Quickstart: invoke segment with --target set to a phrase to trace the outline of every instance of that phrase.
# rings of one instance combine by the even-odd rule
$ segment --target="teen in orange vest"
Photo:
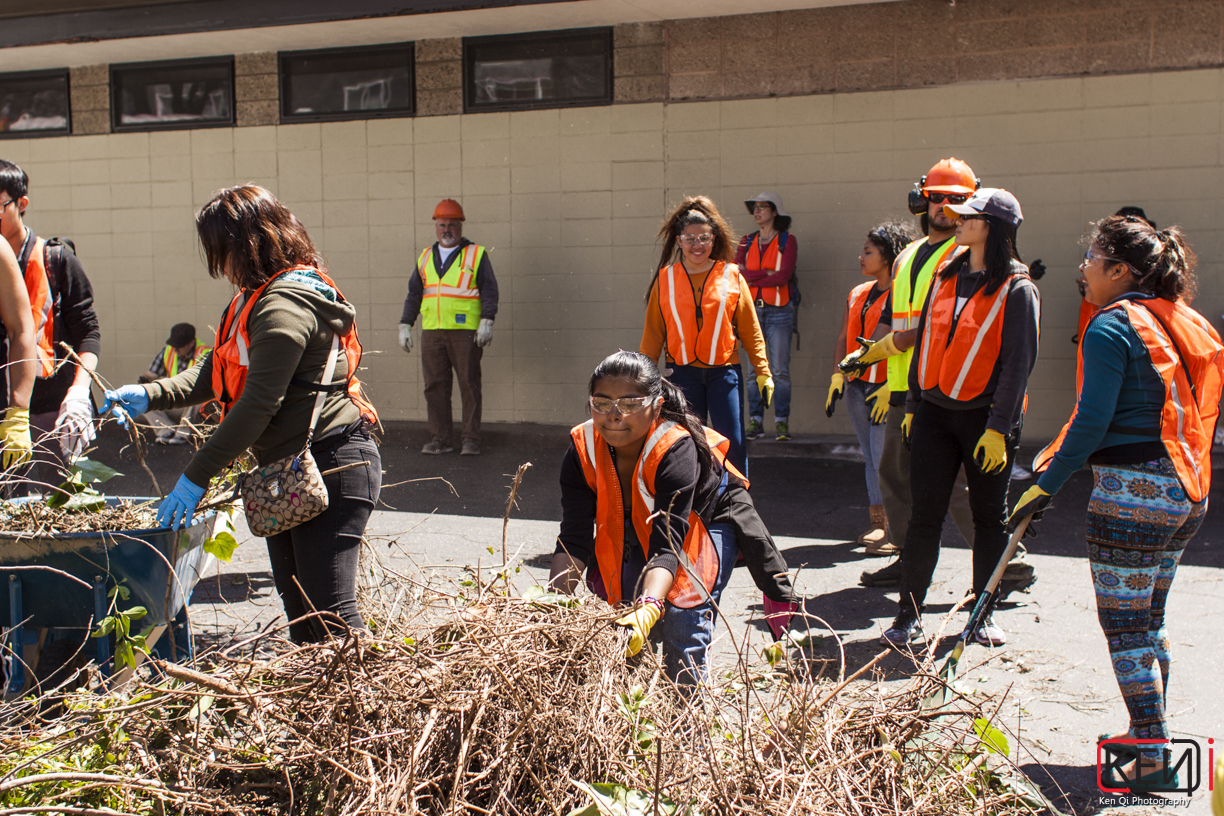
[[[0,424],[0,466],[5,470],[29,460],[33,446],[30,425],[30,402],[37,371],[34,320],[17,258],[7,241],[0,240],[0,321],[8,338],[8,407]]]
[[[1010,470],[1018,444],[1026,398],[1027,381],[1036,358],[1039,328],[1039,295],[1015,249],[1015,233],[1023,218],[1018,200],[1004,189],[981,188],[961,205],[945,205],[945,212],[957,218],[955,242],[968,249],[944,264],[936,274],[921,313],[911,366],[903,430],[910,442],[912,511],[905,539],[898,615],[882,641],[899,645],[921,636],[921,612],[939,554],[941,531],[959,469],[964,466],[974,526],[973,553],[973,594],[982,593],[1006,546],[1005,519]],[[997,647],[1007,638],[988,613],[976,635],[977,642]]]
[[[1212,472],[1210,456],[1224,377],[1224,347],[1212,325],[1185,303],[1195,292],[1195,256],[1178,227],[1157,231],[1144,219],[1114,215],[1098,223],[1080,270],[1087,301],[1098,308],[1079,342],[1076,407],[1059,437],[1038,456],[1033,470],[1044,471],[1017,503],[1008,527],[1031,513],[1037,519],[1055,494],[1086,462],[1092,465],[1094,485],[1087,512],[1087,548],[1100,620],[1130,721],[1128,731],[1110,738],[1162,741],[1169,737],[1166,706],[1171,641],[1165,623],[1165,604],[1182,553],[1204,520]],[[1130,779],[1142,774],[1150,782],[1164,784],[1157,762],[1162,745],[1154,744],[1124,773]],[[1114,788],[1124,786],[1112,771]]]
[[[650,284],[640,352],[657,361],[665,349],[670,380],[682,389],[689,406],[700,420],[730,440],[729,461],[743,473],[747,473],[744,419],[744,380],[738,352],[742,341],[766,406],[772,398],[773,383],[764,340],[748,285],[733,262],[735,241],[730,228],[709,197],[687,197],[667,219],[658,236],[664,243],[657,272]]]
[[[368,427],[378,419],[355,376],[361,353],[356,327],[356,310],[339,291],[300,221],[267,190],[251,184],[221,190],[195,217],[210,276],[224,279],[240,289],[221,317],[213,350],[202,362],[173,377],[107,392],[103,408],[120,418],[218,400],[223,415],[219,425],[197,452],[158,511],[158,523],[173,528],[189,525],[211,479],[249,449],[262,467],[310,448],[322,473],[355,462],[365,465],[324,476],[330,503],[322,514],[267,539],[274,580],[296,643],[366,628],[356,604],[356,575],[361,539],[381,488],[381,458]],[[326,394],[312,432],[311,424],[320,393]],[[335,360],[329,386],[321,385],[330,360]],[[309,616],[312,608],[325,616]]]

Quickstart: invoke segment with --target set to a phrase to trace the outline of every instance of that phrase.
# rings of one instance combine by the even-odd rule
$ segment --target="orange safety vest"
[[[740,273],[734,264],[717,261],[707,274],[701,287],[700,308],[697,303],[694,290],[687,272],[680,262],[661,269],[658,277],[659,303],[665,325],[668,357],[677,365],[687,365],[697,361],[711,367],[730,365],[738,361],[738,343],[734,322],[740,291]]]
[[[1016,275],[1009,275],[992,296],[985,295],[983,286],[962,307],[958,320],[955,316],[957,276],[936,280],[936,288],[930,297],[919,365],[919,383],[923,391],[938,387],[941,393],[953,400],[970,401],[982,394],[990,380],[1000,353],[1005,302]]]
[[[624,542],[624,508],[620,482],[609,446],[596,431],[592,419],[571,429],[571,434],[588,486],[596,495],[596,517],[595,554],[608,602],[614,605],[621,601],[621,570]],[[652,426],[634,470],[631,515],[633,525],[644,553],[648,554],[654,511],[655,478],[659,464],[670,449],[689,433],[683,426],[669,420],[658,420]],[[707,593],[713,589],[719,570],[719,554],[699,514],[694,509],[689,516],[690,527],[683,544],[683,551],[697,572],[697,576]],[[666,601],[679,608],[691,608],[704,602],[703,594],[699,591],[682,563],[677,571]],[[725,459],[730,441],[706,427],[706,436],[716,460],[747,485],[747,480]]]
[[[1088,324],[1092,317],[1100,308],[1088,302],[1085,298],[1081,297],[1081,301],[1077,326],[1076,341],[1078,343],[1087,327]]]
[[[1098,311],[1092,317],[1110,310],[1123,309],[1136,332],[1146,347],[1153,365],[1165,385],[1165,398],[1161,414],[1161,440],[1188,497],[1197,503],[1209,495],[1211,479],[1210,453],[1219,412],[1219,403],[1224,386],[1224,344],[1215,329],[1200,315],[1181,301],[1173,302],[1160,298],[1140,300],[1123,299]],[[1077,358],[1077,406],[1057,437],[1036,456],[1033,468],[1035,472],[1044,472],[1057,453],[1075,419],[1083,380],[1082,335]]]
[[[775,273],[780,271],[784,253],[779,249],[779,244],[786,240],[782,237],[787,233],[779,233],[768,244],[763,254],[760,245],[760,235],[758,231],[752,235],[745,257],[745,268],[755,271],[760,270],[767,270]],[[767,305],[778,307],[789,305],[790,300],[789,285],[781,286],[759,286],[752,288],[754,301],[762,301]]]
[[[869,295],[876,285],[873,280],[854,287],[849,294],[845,354],[849,354],[859,349],[857,338],[861,336],[869,338],[878,326],[883,310],[889,298],[889,291],[882,292],[870,307],[866,306]],[[857,378],[867,383],[881,383],[887,379],[887,361],[882,361],[873,365]]]
[[[244,291],[235,296],[225,311],[217,331],[212,358],[212,384],[214,394],[219,404],[222,419],[243,393],[249,364],[248,351],[249,346],[248,323],[252,307],[267,287],[280,276],[292,272],[305,272],[316,275],[336,292],[337,297],[344,301],[343,295],[330,277],[321,270],[306,265],[283,270],[275,274],[249,296]],[[378,423],[378,414],[364,393],[356,375],[362,354],[355,322],[350,331],[340,337],[340,344],[346,354],[347,368],[347,380],[345,387],[348,397],[360,409],[363,420],[372,425]]]
[[[54,298],[51,291],[46,262],[46,241],[30,232],[26,241],[33,241],[23,273],[24,281],[28,294],[35,327],[37,377],[45,379],[54,375],[56,364],[54,345]]]

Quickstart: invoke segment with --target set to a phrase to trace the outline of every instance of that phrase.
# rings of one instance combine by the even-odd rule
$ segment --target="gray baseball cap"
[[[996,217],[1016,228],[1024,220],[1019,202],[1010,192],[1000,188],[981,188],[961,205],[944,204],[944,212],[956,216],[982,214]]]

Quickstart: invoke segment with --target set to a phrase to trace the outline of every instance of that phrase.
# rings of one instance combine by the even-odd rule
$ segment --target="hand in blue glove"
[[[205,488],[197,485],[183,474],[178,480],[173,490],[162,502],[157,511],[157,521],[159,525],[173,529],[180,529],[190,525],[196,508],[205,493]]]
[[[108,413],[112,414],[118,421],[121,427],[128,428],[128,417],[137,417],[147,412],[149,408],[149,398],[147,390],[142,385],[123,385],[119,389],[105,391],[103,403],[99,413],[104,416]]]

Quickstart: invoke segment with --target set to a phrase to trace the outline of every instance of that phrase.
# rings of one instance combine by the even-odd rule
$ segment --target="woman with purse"
[[[356,576],[361,538],[381,488],[381,458],[368,429],[378,420],[355,375],[361,354],[353,308],[330,278],[302,223],[267,190],[251,184],[221,190],[197,215],[196,224],[211,278],[223,278],[240,289],[222,316],[212,352],[201,363],[176,376],[106,392],[102,412],[111,411],[121,422],[150,410],[182,408],[216,399],[221,406],[222,421],[196,454],[158,510],[158,523],[176,529],[188,525],[211,480],[249,449],[260,467],[244,476],[244,505],[252,532],[266,535],[275,583],[290,623],[290,637],[301,644],[365,627],[356,605]],[[276,498],[260,482],[265,477],[306,477],[296,484],[307,510]]]

